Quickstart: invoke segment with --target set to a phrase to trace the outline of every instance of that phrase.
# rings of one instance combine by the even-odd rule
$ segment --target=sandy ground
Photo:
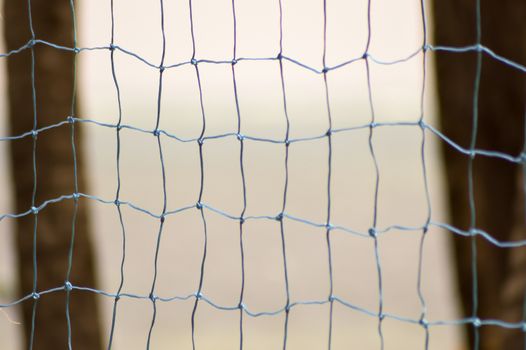
[[[422,139],[419,127],[377,127],[372,137],[380,171],[377,228],[393,225],[421,226],[427,214],[420,150]],[[332,222],[365,233],[372,224],[375,171],[368,145],[368,129],[339,133],[333,137]],[[277,310],[285,304],[285,285],[279,226],[275,220],[251,220],[245,224],[246,291],[244,303],[253,312]],[[161,246],[156,294],[164,297],[194,293],[197,289],[204,231],[197,210],[191,210],[168,218]],[[236,65],[243,134],[261,137],[284,138],[285,123],[277,62],[244,62]],[[422,310],[417,293],[419,231],[391,230],[379,239],[384,312],[419,320]],[[373,312],[378,312],[379,291],[373,240],[335,231],[332,235],[334,295]],[[286,219],[285,228],[291,301],[324,300],[329,294],[328,257],[324,230]],[[326,189],[328,153],[327,139],[291,145],[287,213],[322,224],[326,219],[327,201]],[[241,279],[238,223],[206,210],[209,239],[203,294],[221,306],[237,305]],[[152,135],[126,130],[122,131],[122,198],[158,214],[162,204],[161,168],[156,140]],[[370,65],[376,121],[416,121],[420,114],[421,54],[409,61],[392,66]],[[247,185],[247,215],[276,215],[281,209],[284,179],[284,146],[246,141],[244,161]],[[395,5],[386,0],[374,2],[371,53],[382,60],[403,57],[415,52],[422,38],[418,1],[401,0]],[[203,202],[237,216],[242,210],[242,187],[239,166],[239,141],[233,137],[207,141],[204,146],[205,174]],[[430,321],[458,318],[447,233],[433,228],[425,240],[422,285]],[[284,65],[292,138],[323,134],[328,126],[322,77],[288,62]],[[116,54],[116,67],[122,94],[124,123],[151,130],[155,123],[158,72],[128,55]],[[196,137],[202,129],[194,67],[186,66],[166,72],[160,128],[183,137]],[[148,295],[152,280],[158,221],[134,210],[123,209],[127,238],[124,292]],[[116,0],[116,43],[157,64],[160,58],[159,4]],[[322,28],[321,1],[284,1],[284,47],[287,55],[321,69]],[[329,88],[335,129],[360,125],[371,121],[364,63],[359,61],[329,74]],[[107,50],[80,54],[80,65],[83,117],[115,124],[117,107]],[[277,4],[238,1],[238,56],[275,57],[279,32]],[[361,54],[366,37],[365,0],[348,5],[329,0],[328,50],[327,65],[334,65]],[[168,208],[173,209],[196,203],[199,187],[198,144],[185,144],[163,137],[162,142],[167,177]],[[194,1],[198,58],[231,59],[232,25],[230,1]],[[230,65],[200,65],[207,123],[207,135],[236,131],[236,118]],[[115,207],[90,201],[94,217],[97,260],[102,290],[114,293],[118,287],[122,240]],[[116,189],[115,130],[87,124],[85,147],[92,195],[112,200]],[[329,305],[299,305],[290,312],[289,349],[324,349],[328,342]],[[237,349],[239,312],[219,310],[200,302],[197,315],[197,345],[199,349]],[[333,348],[378,349],[377,319],[335,303],[334,315]],[[151,345],[155,349],[190,348],[190,317],[193,300],[161,303]],[[152,311],[151,302],[125,299],[119,304],[114,349],[144,349]],[[191,54],[187,2],[166,1],[167,63],[186,61]],[[80,47],[109,44],[109,5],[99,0],[80,4]],[[275,316],[245,317],[246,349],[276,349],[282,346],[284,313]],[[435,137],[427,133],[426,154],[433,221],[446,221],[441,166]],[[15,299],[11,220],[0,221],[0,303]],[[424,349],[424,331],[421,327],[386,318],[383,324],[386,349]],[[430,349],[459,349],[462,335],[459,326],[431,328]],[[20,328],[0,313],[0,347],[18,350]],[[12,212],[8,171],[0,171],[0,213]],[[435,124],[433,78],[431,73],[426,84],[425,120]],[[112,299],[100,296],[106,334],[109,330]],[[6,170],[6,142],[0,144],[0,167]],[[6,310],[12,319],[20,320],[15,308]],[[5,135],[5,117],[0,118],[0,135]],[[0,81],[4,81],[4,61],[0,61]],[[5,115],[5,103],[0,103],[0,115]],[[0,85],[1,100],[6,86]]]

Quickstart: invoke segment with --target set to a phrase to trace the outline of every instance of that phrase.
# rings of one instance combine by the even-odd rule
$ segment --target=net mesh
[[[3,310],[24,303],[33,303],[51,293],[66,292],[66,315],[69,325],[69,299],[71,294],[80,291],[91,292],[114,300],[108,348],[112,347],[119,299],[126,298],[150,300],[153,311],[146,344],[149,349],[156,322],[158,303],[193,300],[191,319],[192,346],[196,347],[196,314],[203,303],[224,311],[239,312],[239,344],[244,346],[245,317],[252,317],[284,315],[283,347],[287,345],[289,316],[298,305],[329,305],[328,337],[330,349],[332,340],[334,304],[338,304],[377,319],[381,348],[384,348],[383,321],[389,319],[421,326],[425,332],[425,349],[429,346],[430,328],[438,326],[472,324],[475,330],[486,325],[526,331],[526,322],[512,323],[497,319],[480,319],[477,315],[477,265],[472,258],[474,314],[470,317],[451,320],[428,320],[425,295],[422,289],[422,269],[426,234],[430,228],[437,227],[465,237],[481,237],[499,248],[518,248],[526,245],[526,240],[500,241],[491,234],[476,227],[473,181],[473,161],[475,157],[491,157],[517,164],[524,164],[524,153],[517,155],[476,148],[479,88],[483,55],[526,74],[526,67],[498,54],[480,43],[480,1],[476,1],[477,41],[474,45],[461,47],[436,46],[428,43],[426,10],[424,2],[420,3],[422,21],[423,41],[420,48],[408,56],[391,60],[381,60],[369,53],[371,38],[371,0],[367,12],[368,35],[363,54],[333,66],[326,66],[327,20],[326,0],[323,1],[323,67],[314,67],[286,55],[283,46],[283,13],[281,0],[276,2],[279,12],[279,51],[277,55],[266,57],[237,57],[236,1],[232,0],[233,44],[231,59],[221,60],[202,59],[196,56],[196,40],[194,32],[193,0],[189,1],[192,54],[189,60],[176,63],[165,62],[166,46],[164,3],[160,1],[161,17],[162,51],[160,62],[151,62],[138,54],[118,45],[115,39],[115,19],[113,1],[111,1],[111,44],[94,47],[77,47],[76,23],[74,19],[74,47],[67,47],[39,39],[32,25],[31,0],[27,0],[31,36],[26,44],[15,50],[0,54],[3,59],[27,50],[32,53],[33,114],[33,129],[19,135],[0,136],[0,141],[4,142],[33,137],[33,190],[32,206],[22,213],[1,213],[0,220],[12,219],[35,215],[35,227],[33,235],[37,234],[36,217],[47,207],[61,201],[73,201],[76,209],[80,199],[98,202],[115,208],[120,222],[123,245],[119,285],[116,291],[99,290],[93,287],[73,285],[70,280],[75,230],[75,216],[72,220],[71,243],[65,284],[49,290],[39,290],[36,278],[37,254],[33,250],[33,261],[35,273],[33,292],[9,303],[0,305]],[[88,51],[106,51],[110,54],[112,78],[117,98],[118,112],[115,123],[107,123],[99,120],[80,118],[74,115],[75,92],[72,99],[71,114],[58,123],[44,126],[38,123],[34,72],[35,68],[34,49],[41,45],[77,54]],[[381,176],[373,138],[376,129],[394,126],[405,126],[419,129],[421,133],[420,161],[424,179],[428,218],[421,225],[412,227],[400,225],[377,227],[378,188]],[[424,95],[426,83],[426,61],[429,53],[442,51],[456,53],[477,52],[477,61],[473,100],[473,131],[469,148],[464,148],[426,121],[424,107]],[[331,192],[333,161],[333,139],[336,134],[351,134],[358,130],[368,130],[368,145],[375,172],[374,207],[370,228],[366,233],[333,222],[331,215]],[[255,312],[245,302],[245,258],[244,232],[246,223],[255,220],[278,221],[280,229],[281,249],[287,302],[279,309]],[[158,258],[166,217],[194,210],[199,212],[204,243],[201,256],[199,282],[195,292],[187,295],[157,296]],[[471,223],[468,231],[433,219],[427,178],[425,152],[426,140],[430,135],[470,158],[468,176]],[[265,138],[243,134],[243,113],[240,107],[236,74],[238,65],[252,61],[270,61],[279,66],[282,102],[286,128],[285,137]],[[420,234],[418,275],[416,288],[422,313],[419,318],[411,318],[383,311],[382,267],[378,245],[379,237],[393,230],[412,231]],[[290,293],[287,263],[286,221],[291,221],[325,230],[330,285],[328,298],[318,300],[293,300]],[[365,309],[335,294],[333,286],[333,244],[330,233],[339,231],[373,240],[378,282],[378,309]],[[241,286],[237,305],[220,305],[203,293],[207,256],[207,215],[214,213],[239,224],[239,247],[241,255]],[[155,212],[121,198],[121,133],[123,129],[154,135],[157,143],[159,162],[162,174],[163,201],[161,212]],[[397,65],[420,55],[422,62],[422,75],[419,119],[413,122],[404,121],[378,122],[375,117],[370,72],[370,62],[381,65]],[[325,139],[327,152],[326,196],[326,221],[318,222],[288,213],[287,198],[289,187],[289,154],[297,144],[311,142]],[[104,198],[79,191],[77,184],[75,138],[75,127],[80,124],[87,124],[114,130],[117,148],[116,159],[117,186],[114,198]],[[276,214],[247,216],[247,187],[245,149],[246,143],[269,143],[282,146],[285,151],[283,170],[285,175],[280,212]],[[209,140],[236,139],[239,144],[239,170],[241,178],[243,205],[240,213],[229,213],[206,203],[203,197],[205,177],[203,150]],[[74,192],[37,203],[36,152],[37,136],[51,129],[69,127],[71,131],[71,145],[75,166]],[[155,249],[154,271],[149,295],[123,293],[126,238],[126,230],[122,212],[124,206],[158,220],[157,243]],[[291,138],[284,61],[304,70],[305,74],[314,74],[323,80],[328,130],[316,136]],[[157,111],[153,130],[123,123],[121,94],[114,55],[118,53],[129,56],[158,71]],[[198,138],[184,138],[161,128],[163,89],[163,78],[166,71],[180,66],[192,66],[195,72],[199,97],[202,127]],[[366,124],[345,128],[334,128],[331,115],[330,76],[342,68],[359,62],[365,63],[371,120]],[[200,168],[199,192],[196,202],[180,208],[170,209],[167,204],[167,184],[163,146],[164,142],[197,143]],[[237,131],[207,136],[207,119],[200,68],[204,65],[225,65],[230,67],[237,120]],[[70,0],[71,14],[75,20],[75,4]],[[68,343],[71,348],[71,328],[68,328]],[[30,344],[34,335],[32,330]]]

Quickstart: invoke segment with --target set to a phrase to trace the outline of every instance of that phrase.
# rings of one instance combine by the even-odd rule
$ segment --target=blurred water
[[[377,127],[372,137],[380,171],[378,228],[394,225],[421,226],[427,214],[420,150],[422,136],[418,126]],[[363,129],[333,136],[332,223],[365,233],[372,224],[375,171],[368,145],[369,130]],[[244,238],[246,274],[244,303],[254,312],[282,309],[286,300],[279,222],[267,220],[246,221]],[[167,218],[161,246],[156,294],[165,297],[193,293],[197,290],[204,232],[197,209]],[[235,67],[244,135],[284,139],[285,123],[278,62],[241,62]],[[422,312],[417,293],[418,244],[422,233],[393,230],[379,239],[380,260],[383,272],[384,312],[418,320]],[[328,147],[326,138],[290,145],[287,213],[319,223],[326,222]],[[326,300],[329,290],[328,260],[324,229],[286,220],[285,229],[291,301]],[[373,313],[378,311],[379,294],[373,240],[332,231],[334,294]],[[162,209],[162,181],[157,140],[151,135],[124,129],[121,134],[121,198],[157,213]],[[237,306],[241,281],[238,223],[206,210],[209,239],[203,293],[219,305]],[[407,62],[389,66],[370,63],[376,121],[417,121],[420,115],[420,96],[422,81],[421,54]],[[373,1],[371,55],[387,60],[405,57],[417,50],[422,40],[419,0]],[[277,215],[282,209],[285,146],[246,141],[244,159],[247,193],[247,215]],[[203,202],[237,216],[242,211],[242,186],[239,165],[239,141],[233,137],[204,142],[205,173]],[[285,61],[284,70],[292,138],[323,134],[328,128],[323,77]],[[122,95],[123,123],[151,130],[155,127],[158,71],[130,56],[117,52],[114,60]],[[431,229],[426,239],[423,266],[423,290],[428,309],[427,320],[459,318],[453,284],[447,232]],[[198,137],[202,127],[195,70],[191,65],[165,71],[160,128],[183,137]],[[116,43],[157,65],[161,59],[160,7],[157,2],[115,0]],[[322,69],[323,25],[322,1],[284,0],[284,54],[311,66]],[[127,238],[124,292],[148,295],[151,286],[158,221],[126,207],[123,211]],[[367,38],[366,1],[328,1],[327,66],[332,66],[361,55]],[[237,1],[236,8],[238,23],[238,57],[274,57],[278,52],[279,28],[278,2]],[[364,61],[359,61],[327,75],[334,129],[360,125],[371,121]],[[117,123],[117,100],[112,80],[109,51],[94,51],[80,54],[80,87],[84,117],[110,123]],[[169,210],[196,203],[199,190],[198,143],[181,143],[162,136],[167,182]],[[194,0],[194,18],[198,58],[231,59],[233,46],[231,2]],[[230,65],[200,65],[208,135],[235,132],[237,124]],[[87,124],[85,145],[91,194],[113,200],[116,188],[116,130]],[[92,202],[101,290],[117,291],[121,253],[121,233],[115,206]],[[196,326],[198,349],[230,349],[239,347],[239,311],[220,311],[203,302],[198,307]],[[333,348],[379,349],[378,319],[336,304],[334,311]],[[324,349],[328,341],[329,305],[295,306],[289,315],[289,349]],[[159,303],[152,349],[189,348],[192,300]],[[124,298],[119,304],[115,340],[115,349],[144,349],[152,312],[151,302]],[[188,60],[192,55],[187,1],[165,1],[167,64]],[[109,0],[80,3],[80,47],[110,44]],[[282,347],[284,313],[277,316],[245,317],[245,344],[248,349],[269,349]],[[11,220],[0,221],[0,302],[16,299],[12,251]],[[435,138],[428,133],[425,150],[434,221],[445,221],[441,166]],[[386,349],[419,349],[424,347],[423,327],[386,319],[383,325]],[[461,327],[431,327],[430,349],[460,349]],[[20,329],[0,313],[0,342],[3,348],[17,348]],[[426,85],[425,120],[433,125],[436,114],[431,61]],[[12,212],[8,171],[1,171],[0,180],[0,213]],[[100,297],[106,335],[109,331],[113,298]],[[0,166],[6,170],[6,142],[0,144]],[[20,320],[16,308],[7,310],[12,319]],[[0,118],[1,135],[5,135],[5,118]],[[0,114],[5,115],[5,104],[0,102]],[[0,77],[5,75],[1,60]]]

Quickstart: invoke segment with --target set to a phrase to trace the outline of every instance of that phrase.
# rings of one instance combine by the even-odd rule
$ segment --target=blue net
[[[72,201],[77,212],[79,200],[87,200],[114,207],[118,216],[122,240],[120,279],[117,290],[100,290],[93,286],[79,286],[70,282],[76,217],[72,218],[71,244],[65,283],[49,290],[40,290],[36,278],[38,259],[35,248],[33,255],[35,274],[32,293],[0,306],[3,311],[23,303],[35,303],[50,293],[65,292],[66,316],[69,325],[69,298],[72,293],[89,292],[113,300],[111,324],[108,330],[108,348],[112,348],[120,301],[124,298],[150,301],[152,310],[150,326],[147,333],[146,348],[150,348],[156,324],[158,309],[165,303],[190,300],[193,304],[190,319],[192,348],[198,348],[198,312],[204,303],[220,311],[239,313],[239,348],[246,346],[246,318],[278,316],[283,318],[282,347],[287,348],[291,317],[298,306],[327,305],[329,312],[327,323],[327,348],[332,348],[335,305],[339,305],[377,320],[377,334],[380,341],[380,348],[384,348],[384,320],[393,320],[421,327],[425,334],[423,348],[429,348],[430,329],[441,326],[472,325],[476,331],[481,326],[493,326],[526,331],[526,322],[510,322],[498,319],[482,319],[477,316],[477,283],[476,244],[472,244],[473,296],[473,314],[468,317],[450,320],[429,319],[422,279],[425,241],[430,229],[439,228],[464,237],[483,239],[498,248],[511,249],[526,246],[526,240],[502,241],[476,226],[473,180],[473,161],[479,157],[489,157],[520,165],[525,161],[524,152],[517,155],[477,148],[478,99],[483,56],[526,74],[526,67],[498,54],[482,44],[480,34],[480,0],[476,5],[478,29],[477,42],[469,46],[456,47],[432,45],[428,42],[427,15],[424,1],[420,2],[423,39],[419,48],[405,57],[383,60],[370,53],[372,32],[371,1],[367,2],[367,40],[362,54],[332,66],[327,64],[327,0],[320,1],[323,14],[323,57],[321,67],[312,66],[287,55],[284,34],[282,0],[275,1],[279,12],[279,51],[266,57],[240,57],[238,53],[236,1],[232,0],[233,44],[230,57],[220,60],[202,58],[196,55],[196,37],[194,30],[193,0],[189,0],[189,15],[192,52],[190,59],[174,63],[165,61],[167,46],[164,1],[160,0],[161,60],[153,62],[119,44],[116,39],[114,6],[111,0],[111,41],[109,45],[77,48],[76,23],[74,19],[74,47],[67,47],[40,39],[32,25],[31,0],[27,0],[31,37],[18,49],[0,54],[1,58],[15,58],[18,53],[29,50],[32,54],[33,114],[33,129],[19,135],[0,136],[2,143],[32,137],[34,146],[33,159],[34,190],[31,207],[21,213],[0,213],[0,221],[35,215],[35,229],[33,235],[37,234],[36,217],[48,207],[62,201]],[[71,114],[56,124],[42,125],[38,122],[34,72],[35,66],[34,51],[39,45],[79,55],[94,51],[109,52],[112,76],[118,110],[114,123],[75,116],[75,91],[72,99]],[[378,227],[379,186],[382,178],[374,141],[377,130],[397,126],[420,130],[420,164],[423,178],[427,216],[421,225],[411,226],[396,224],[385,227]],[[424,103],[429,54],[441,52],[456,53],[476,53],[477,61],[473,100],[473,132],[468,148],[464,148],[425,119]],[[368,148],[374,168],[373,210],[369,229],[364,231],[338,224],[331,214],[333,200],[334,136],[350,137],[360,130],[368,133]],[[468,175],[471,222],[469,229],[465,230],[433,219],[426,161],[426,143],[429,137],[433,137],[469,158]],[[246,225],[253,221],[278,222],[286,301],[280,308],[262,311],[253,309],[246,301],[245,291],[246,271]],[[159,259],[166,220],[192,211],[198,212],[203,243],[198,282],[194,292],[186,295],[157,295]],[[388,312],[384,309],[383,270],[379,248],[379,239],[393,231],[405,231],[420,235],[416,289],[421,311],[419,317],[413,318]],[[268,138],[246,134],[243,127],[244,115],[239,96],[238,67],[262,61],[271,62],[278,67],[285,133]],[[324,230],[327,257],[329,292],[326,298],[315,300],[298,300],[292,297],[289,278],[287,238],[287,221]],[[153,136],[156,142],[162,178],[162,209],[156,212],[121,197],[121,133],[126,130]],[[372,240],[376,270],[378,305],[376,309],[365,308],[337,294],[334,287],[333,235],[335,231]],[[209,217],[213,213],[238,224],[241,279],[238,302],[230,306],[217,303],[203,292],[207,269]],[[371,64],[386,66],[402,64],[416,58],[421,59],[420,117],[414,121],[377,121],[373,99],[374,90],[371,83]],[[117,185],[114,198],[107,198],[80,192],[77,184],[75,128],[80,125],[109,129],[115,133]],[[325,143],[327,159],[325,184],[325,219],[321,222],[288,212],[290,155],[299,144]],[[70,128],[75,171],[74,192],[37,202],[36,154],[37,136],[55,128]],[[271,144],[284,149],[283,184],[275,187],[282,197],[280,212],[261,215],[247,215],[247,193],[246,148],[249,143]],[[241,178],[242,208],[240,212],[232,213],[207,203],[204,194],[206,173],[204,151],[210,141],[235,140],[238,144],[239,173]],[[124,123],[119,78],[115,58],[117,54],[129,57],[158,72],[157,109],[154,126],[150,129]],[[142,213],[158,221],[151,287],[147,295],[124,292],[127,230],[123,214],[123,207]],[[291,123],[287,100],[288,91],[285,71],[289,65],[302,70],[305,74],[316,75],[323,83],[327,129],[314,136],[291,137]],[[162,128],[162,106],[167,94],[163,81],[167,72],[180,67],[190,67],[194,70],[199,100],[201,129],[197,137],[186,138]],[[330,78],[346,67],[360,64],[365,65],[370,121],[361,125],[340,128],[333,125]],[[170,208],[168,203],[165,147],[167,143],[197,144],[199,169],[199,191],[195,202],[176,208]],[[237,125],[231,132],[211,135],[207,131],[207,111],[203,96],[202,66],[217,65],[230,67]],[[75,3],[71,0],[69,6],[75,19]],[[68,343],[71,348],[72,331],[68,328]]]

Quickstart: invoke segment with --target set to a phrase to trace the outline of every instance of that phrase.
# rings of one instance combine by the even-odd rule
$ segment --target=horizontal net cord
[[[490,48],[480,44],[476,44],[464,46],[452,46],[434,45],[426,44],[413,51],[405,57],[389,60],[377,57],[368,52],[333,66],[328,66],[321,69],[310,66],[297,59],[281,54],[275,56],[259,57],[242,57],[224,60],[198,59],[194,58],[190,60],[161,66],[152,63],[140,55],[132,51],[117,45],[85,47],[69,47],[60,45],[39,39],[30,40],[20,47],[4,53],[0,53],[0,58],[8,57],[32,48],[38,44],[48,46],[60,50],[77,53],[88,51],[108,50],[110,51],[117,50],[125,54],[135,58],[152,68],[157,69],[169,69],[189,65],[195,65],[200,63],[217,64],[234,64],[245,61],[273,61],[283,59],[314,73],[321,74],[344,67],[352,63],[367,59],[381,65],[392,65],[409,61],[421,53],[426,53],[427,51],[436,52],[462,53],[475,52],[481,52],[492,58],[521,72],[526,74],[526,66],[520,63],[507,58],[497,53]]]
[[[526,240],[505,241],[501,241],[495,238],[489,233],[483,230],[475,228],[468,230],[463,230],[446,223],[431,220],[420,226],[391,225],[383,228],[372,228],[366,233],[345,226],[337,225],[332,223],[319,223],[284,212],[273,215],[253,215],[241,217],[230,214],[222,210],[202,202],[185,206],[172,210],[168,210],[163,214],[157,214],[153,212],[127,201],[107,200],[97,196],[81,193],[64,195],[45,201],[37,207],[31,208],[24,212],[16,214],[4,214],[0,215],[0,222],[5,219],[10,218],[19,218],[33,214],[36,215],[47,206],[56,203],[77,198],[84,198],[105,204],[114,205],[118,207],[125,206],[156,219],[164,218],[193,209],[206,209],[223,217],[236,221],[260,220],[281,221],[286,219],[313,227],[329,229],[332,231],[339,231],[365,238],[379,236],[395,230],[404,231],[421,231],[429,227],[434,227],[444,229],[457,235],[467,237],[476,236],[480,236],[499,248],[516,248],[526,246]]]
[[[232,311],[243,310],[246,315],[253,317],[277,316],[285,312],[288,308],[284,307],[271,311],[252,311],[244,304],[232,306],[226,306],[216,303],[210,298],[201,293],[193,293],[180,296],[162,297],[155,295],[148,295],[128,293],[124,293],[116,294],[92,288],[74,285],[66,281],[65,286],[60,286],[42,291],[29,294],[15,301],[5,304],[0,304],[0,309],[11,307],[31,299],[38,299],[42,296],[48,294],[69,291],[89,292],[107,297],[120,299],[124,298],[144,300],[154,300],[162,302],[185,301],[193,299],[198,299],[219,310],[226,311]],[[290,302],[289,309],[299,306],[306,305],[325,305],[332,301],[362,314],[376,318],[389,319],[401,322],[420,325],[423,327],[456,326],[470,324],[476,327],[489,326],[494,326],[509,329],[526,329],[526,322],[510,322],[494,319],[481,319],[472,317],[448,320],[434,320],[419,319],[402,316],[386,312],[380,315],[359,306],[351,303],[340,297],[334,295],[322,300],[307,300]]]
[[[518,164],[526,162],[526,152],[522,152],[516,156],[502,152],[489,150],[465,148],[452,140],[436,128],[423,120],[411,121],[374,122],[342,128],[334,128],[322,134],[311,136],[297,138],[283,139],[264,138],[235,133],[234,132],[193,138],[183,138],[162,129],[158,129],[150,130],[123,123],[114,124],[102,122],[92,119],[87,119],[72,117],[67,117],[66,120],[37,129],[32,130],[15,136],[0,136],[0,142],[22,139],[26,137],[37,137],[39,133],[44,132],[71,123],[86,123],[114,129],[125,129],[157,136],[157,134],[163,134],[167,137],[184,143],[199,142],[203,142],[207,140],[221,139],[231,137],[258,142],[262,142],[278,144],[288,144],[310,141],[319,140],[327,137],[328,133],[334,134],[379,127],[412,126],[428,130],[433,134],[461,153],[470,157],[481,156],[500,159]]]

